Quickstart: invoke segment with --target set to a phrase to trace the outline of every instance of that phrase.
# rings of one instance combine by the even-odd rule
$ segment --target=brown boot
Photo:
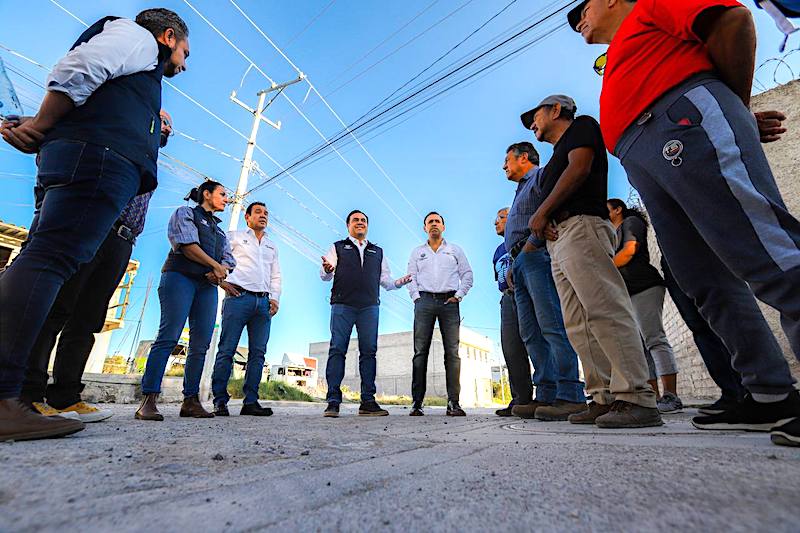
[[[608,405],[599,404],[593,401],[588,404],[587,409],[579,413],[572,414],[568,416],[568,421],[573,424],[594,424],[597,418],[609,412],[612,406]]]
[[[663,425],[663,421],[657,408],[654,407],[650,408],[624,401],[618,400],[612,404],[610,411],[606,414],[597,418],[594,424],[600,428],[632,428],[655,427]]]
[[[213,418],[214,414],[205,410],[196,394],[192,396],[185,397],[180,410],[179,417],[205,418]]]
[[[570,415],[584,412],[587,408],[586,402],[572,402],[560,400],[556,400],[552,406],[542,406],[536,409],[535,414],[535,418],[542,421],[566,421]]]
[[[141,420],[158,421],[163,421],[164,419],[163,415],[158,411],[156,403],[158,397],[158,393],[150,393],[144,395],[140,407],[135,414],[135,419]]]
[[[0,442],[12,440],[30,440],[65,436],[82,430],[86,427],[81,421],[57,416],[46,417],[30,409],[17,399],[5,399],[0,401]]]
[[[553,405],[551,404],[545,403],[534,400],[529,403],[525,404],[520,404],[512,406],[512,415],[525,419],[531,419],[535,418],[535,414],[537,409],[541,407]]]

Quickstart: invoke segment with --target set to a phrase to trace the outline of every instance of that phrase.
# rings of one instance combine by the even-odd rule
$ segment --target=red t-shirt
[[[693,31],[693,25],[699,14],[711,7],[734,7],[743,5],[738,0],[638,0],[633,9],[620,26],[607,51],[607,60],[600,99],[600,123],[606,146],[612,153],[618,140],[628,126],[634,122],[648,107],[669,90],[696,73],[713,70],[713,66],[704,44]]]

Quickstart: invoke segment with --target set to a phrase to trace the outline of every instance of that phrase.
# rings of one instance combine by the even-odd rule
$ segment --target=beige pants
[[[571,217],[558,225],[559,240],[547,242],[552,262],[553,275],[561,303],[568,338],[581,359],[585,375],[586,390],[598,404],[609,404],[616,399],[652,408],[656,408],[656,397],[648,382],[648,369],[630,297],[620,273],[613,263],[615,231],[611,223],[598,217],[581,215]]]

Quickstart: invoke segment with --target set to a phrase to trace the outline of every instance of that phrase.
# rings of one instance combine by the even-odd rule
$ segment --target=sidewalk
[[[379,418],[356,417],[357,405],[343,404],[341,419],[322,418],[323,404],[268,402],[277,413],[271,418],[238,417],[238,405],[231,404],[233,417],[202,420],[177,418],[178,406],[164,406],[165,423],[134,421],[135,405],[110,405],[116,416],[67,439],[0,444],[0,531],[370,531],[749,531],[796,532],[800,526],[800,449],[771,446],[768,434],[698,432],[688,423],[692,410],[666,417],[666,425],[656,429],[600,431],[590,427],[495,417],[488,409],[469,410],[466,419],[446,418],[443,408],[428,408],[426,418],[410,418],[406,407],[389,407],[392,416]]]

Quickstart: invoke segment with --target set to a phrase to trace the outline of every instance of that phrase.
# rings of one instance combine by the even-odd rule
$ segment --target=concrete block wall
[[[763,145],[785,202],[791,213],[800,218],[800,79],[754,96],[752,103],[753,111],[774,110],[784,111],[788,118],[786,125],[788,131],[780,141]],[[710,398],[718,396],[719,391],[707,372],[691,335],[669,297],[667,296],[663,317],[666,330],[677,356],[680,372],[678,378],[679,393],[683,396],[701,398]],[[777,312],[762,303],[762,309],[768,322],[776,335],[795,376],[800,382],[800,364],[792,352],[780,326],[779,316]],[[651,259],[654,265],[659,265],[660,255],[652,229],[650,239]],[[798,287],[798,297],[800,297],[800,287]]]

